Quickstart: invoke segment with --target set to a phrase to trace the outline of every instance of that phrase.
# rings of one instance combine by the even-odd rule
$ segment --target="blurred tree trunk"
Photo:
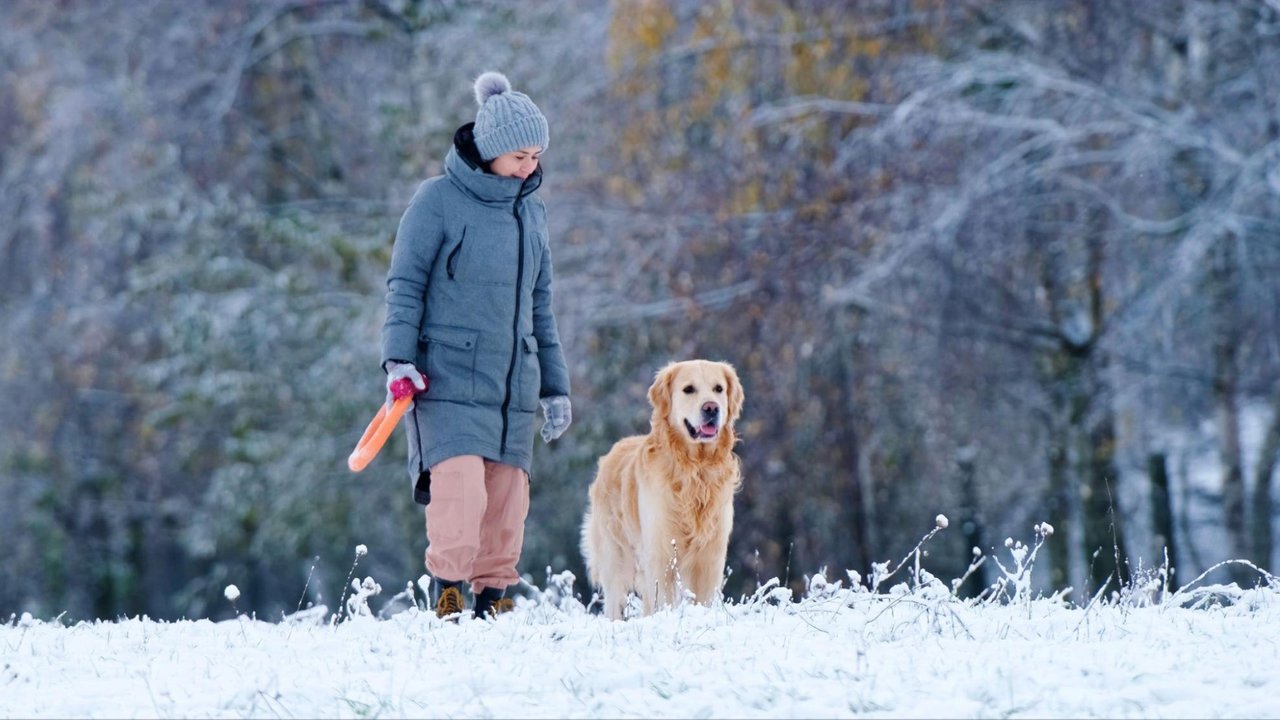
[[[1073,492],[1068,469],[1069,463],[1064,434],[1054,429],[1048,445],[1048,490],[1045,503],[1047,520],[1057,531],[1045,540],[1050,562],[1049,579],[1051,587],[1062,588],[1071,583],[1079,583],[1078,578],[1083,577],[1083,563],[1078,561],[1077,554],[1071,552],[1071,543],[1073,519],[1078,513],[1072,512],[1072,499],[1078,497],[1078,493]]]
[[[1268,427],[1258,459],[1255,473],[1252,527],[1252,560],[1265,570],[1271,571],[1274,538],[1272,527],[1272,519],[1274,503],[1272,492],[1272,478],[1276,467],[1280,460],[1280,401],[1274,404],[1272,420]]]
[[[839,424],[837,448],[833,448],[838,461],[836,466],[842,469],[843,482],[837,482],[833,492],[840,506],[838,526],[843,537],[833,538],[839,557],[855,559],[861,572],[868,570],[873,559],[868,543],[874,529],[870,526],[874,515],[868,506],[873,497],[866,487],[863,475],[862,444],[858,430],[858,419],[864,416],[858,401],[855,337],[858,318],[852,310],[841,310],[834,322],[838,326],[831,336],[837,339],[839,348],[834,365],[836,387],[840,389],[842,396],[838,406],[843,409],[834,419]]]
[[[1127,562],[1121,520],[1122,516],[1115,487],[1119,475],[1115,460],[1116,437],[1113,399],[1105,378],[1109,358],[1099,342],[1107,320],[1104,287],[1105,257],[1101,211],[1092,211],[1086,224],[1092,232],[1086,242],[1086,263],[1089,315],[1093,334],[1087,346],[1089,358],[1083,368],[1089,379],[1087,384],[1088,410],[1084,419],[1087,430],[1089,461],[1086,471],[1087,490],[1083,507],[1085,552],[1092,552],[1092,548],[1101,547],[1109,559],[1098,561],[1096,579],[1112,574],[1120,585],[1128,582]]]
[[[1047,394],[1055,408],[1053,426],[1060,437],[1050,441],[1050,472],[1063,478],[1049,487],[1051,518],[1070,521],[1078,512],[1080,547],[1066,553],[1066,567],[1072,586],[1081,592],[1081,598],[1088,598],[1103,581],[1125,582],[1124,544],[1114,483],[1118,475],[1114,460],[1116,437],[1111,394],[1106,379],[1107,355],[1100,345],[1106,319],[1103,281],[1105,260],[1102,222],[1096,214],[1085,210],[1090,238],[1071,248],[1066,240],[1051,240],[1042,261],[1041,281],[1049,317],[1057,336],[1056,347],[1045,355],[1042,367]],[[1057,528],[1070,530],[1070,525],[1051,522]],[[1053,217],[1070,209],[1050,210]],[[1051,555],[1063,555],[1062,544]]]
[[[1239,402],[1239,379],[1240,313],[1239,280],[1234,237],[1229,236],[1215,243],[1208,277],[1210,308],[1214,321],[1212,342],[1214,369],[1212,389],[1217,418],[1219,447],[1222,469],[1222,510],[1223,524],[1229,539],[1229,552],[1232,558],[1247,559],[1251,553],[1245,508],[1245,494]],[[1242,568],[1231,566],[1231,575],[1242,585],[1249,581],[1251,573]]]
[[[1097,589],[1099,583],[1107,581],[1126,582],[1123,536],[1114,482],[1117,475],[1113,457],[1115,442],[1114,422],[1109,409],[1104,407],[1108,401],[1095,368],[1091,367],[1093,343],[1064,348],[1054,364],[1061,368],[1060,373],[1049,381],[1059,383],[1066,389],[1063,397],[1067,419],[1065,445],[1070,448],[1066,465],[1071,477],[1068,486],[1076,489],[1083,544],[1077,551],[1083,553],[1086,576],[1073,578],[1073,585],[1082,589],[1087,596]]]
[[[1180,559],[1178,554],[1173,520],[1172,499],[1169,488],[1169,479],[1167,457],[1164,453],[1151,453],[1148,457],[1148,476],[1151,487],[1151,512],[1154,544],[1157,550],[1167,555],[1169,566],[1175,573],[1180,566]]]
[[[956,455],[956,469],[959,476],[958,481],[961,488],[962,505],[960,514],[961,528],[967,548],[985,550],[987,546],[985,520],[982,510],[983,505],[978,493],[976,458],[976,449],[970,446],[959,448]],[[985,562],[966,581],[958,590],[959,594],[964,597],[978,597],[988,585],[989,568]]]

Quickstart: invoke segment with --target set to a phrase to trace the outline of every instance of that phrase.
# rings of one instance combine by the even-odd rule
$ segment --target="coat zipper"
[[[519,212],[526,178],[523,182],[513,204],[513,214],[517,224],[518,257],[517,272],[515,287],[515,310],[513,320],[513,344],[506,382],[506,391],[502,408],[502,427],[500,451],[506,454],[509,425],[508,416],[512,393],[512,382],[521,343],[519,324],[524,261],[524,232],[523,221]]]

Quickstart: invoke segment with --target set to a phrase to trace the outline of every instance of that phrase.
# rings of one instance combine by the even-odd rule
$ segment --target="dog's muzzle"
[[[699,422],[696,426],[686,419],[684,422],[691,439],[701,442],[709,441],[715,438],[718,432],[720,424],[720,408],[715,402],[709,401],[702,405]]]

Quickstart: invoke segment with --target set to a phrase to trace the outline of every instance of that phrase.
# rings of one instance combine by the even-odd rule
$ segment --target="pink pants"
[[[522,469],[490,461],[474,455],[451,457],[431,468],[431,499],[425,510],[427,535],[426,568],[433,577],[450,581],[469,580],[475,594],[487,587],[502,589],[519,581],[516,566],[522,551],[524,528],[530,501],[528,476]]]

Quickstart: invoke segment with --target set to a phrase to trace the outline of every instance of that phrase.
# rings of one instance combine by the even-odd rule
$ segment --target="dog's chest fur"
[[[719,537],[722,531],[727,532],[726,522],[732,502],[732,496],[737,486],[736,461],[731,472],[721,467],[714,469],[698,467],[688,468],[671,476],[670,493],[669,498],[676,542],[680,549],[686,549],[695,544],[703,544]]]

